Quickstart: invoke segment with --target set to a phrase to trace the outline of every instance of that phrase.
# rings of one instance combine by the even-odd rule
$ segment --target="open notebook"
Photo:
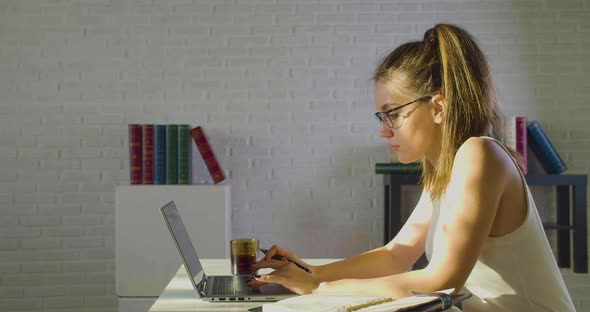
[[[454,304],[462,301],[472,296],[467,294],[450,295],[454,289],[449,289],[432,294],[420,294],[409,297],[397,299],[369,296],[345,295],[319,295],[315,294],[298,296],[286,299],[270,304],[264,304],[262,308],[262,312],[293,312],[297,311],[318,312],[350,312],[354,311],[367,312],[418,311],[440,311],[448,309]]]

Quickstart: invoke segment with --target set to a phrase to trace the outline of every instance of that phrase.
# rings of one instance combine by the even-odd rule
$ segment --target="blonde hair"
[[[405,74],[406,87],[420,96],[442,94],[446,101],[445,119],[441,125],[442,135],[441,149],[436,169],[423,157],[422,162],[422,183],[434,198],[440,198],[448,185],[455,155],[460,146],[470,137],[486,135],[502,140],[503,134],[503,121],[487,62],[483,53],[469,33],[458,26],[446,24],[438,24],[426,32],[422,41],[408,42],[398,47],[382,60],[373,76],[373,81],[386,83],[391,82],[393,73]],[[521,157],[511,149],[511,154],[516,157],[522,167]]]

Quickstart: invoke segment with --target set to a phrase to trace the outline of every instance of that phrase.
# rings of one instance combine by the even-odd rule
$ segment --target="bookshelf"
[[[573,263],[573,272],[578,273],[588,273],[587,236],[587,175],[564,175],[549,174],[545,175],[527,175],[526,179],[528,186],[554,186],[556,190],[557,223],[543,223],[545,230],[557,230],[557,261],[560,268],[571,268]],[[389,242],[402,227],[401,212],[401,192],[403,186],[417,185],[419,180],[419,170],[413,173],[401,174],[388,167],[388,163],[377,163],[376,168],[376,174],[384,174],[384,243]]]

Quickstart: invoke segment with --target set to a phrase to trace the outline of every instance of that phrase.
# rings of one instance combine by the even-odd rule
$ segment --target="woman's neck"
[[[425,159],[435,168],[437,168],[438,162],[440,156],[441,150],[441,141],[437,139],[436,143],[431,144],[430,148],[426,151],[425,155]]]

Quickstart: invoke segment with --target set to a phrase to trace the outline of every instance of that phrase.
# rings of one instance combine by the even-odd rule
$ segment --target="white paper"
[[[317,312],[345,312],[347,307],[365,303],[374,300],[383,299],[383,297],[352,295],[325,295],[312,294],[293,297],[269,304],[263,304],[263,312],[294,312],[298,311]],[[382,303],[364,308],[356,311],[367,312],[393,312],[401,309],[415,306],[440,299],[436,296],[412,296],[398,299],[391,302]],[[452,289],[440,291],[449,294],[454,290]]]

